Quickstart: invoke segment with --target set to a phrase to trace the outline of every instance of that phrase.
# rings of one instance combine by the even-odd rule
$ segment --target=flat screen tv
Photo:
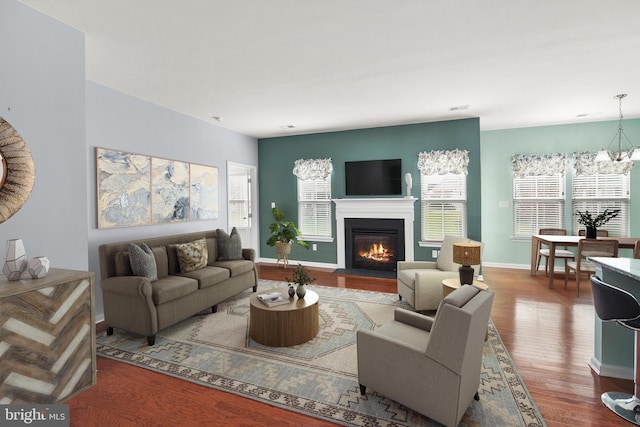
[[[355,161],[349,162],[345,162],[346,195],[350,196],[363,195],[402,195],[402,168],[401,159],[387,159],[385,160]]]

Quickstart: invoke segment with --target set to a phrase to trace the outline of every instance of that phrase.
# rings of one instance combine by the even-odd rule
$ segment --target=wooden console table
[[[45,278],[8,281],[5,276],[0,277],[0,362],[5,368],[0,371],[0,401],[6,404],[60,403],[96,383],[94,274],[90,272],[56,269],[51,269]]]

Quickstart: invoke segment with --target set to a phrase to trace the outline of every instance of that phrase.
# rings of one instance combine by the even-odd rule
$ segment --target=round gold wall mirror
[[[0,223],[4,222],[16,213],[25,203],[32,191],[35,179],[35,171],[33,159],[27,145],[20,135],[7,121],[0,116]]]

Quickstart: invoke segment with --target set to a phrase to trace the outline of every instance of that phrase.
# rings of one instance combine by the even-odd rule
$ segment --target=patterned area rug
[[[287,409],[344,425],[367,426],[433,426],[439,424],[369,389],[365,397],[359,394],[356,360],[356,330],[360,328],[373,329],[392,320],[394,307],[409,308],[393,294],[318,286],[308,286],[320,295],[320,331],[316,338],[299,346],[280,348],[268,347],[257,343],[249,337],[249,290],[219,305],[218,312],[195,316],[158,333],[154,347],[147,346],[145,338],[118,330],[112,336],[100,335],[97,340],[97,351],[100,355]],[[545,426],[544,422],[494,326],[490,322],[488,338],[484,348],[479,401],[473,401],[462,420],[460,426]],[[285,283],[260,280],[259,290],[284,287]],[[402,369],[402,361],[398,361],[398,368]]]

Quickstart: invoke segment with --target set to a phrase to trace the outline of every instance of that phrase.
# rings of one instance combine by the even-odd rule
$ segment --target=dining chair
[[[575,260],[567,262],[565,269],[565,279],[564,286],[566,290],[569,275],[572,270],[575,274],[576,278],[576,295],[579,296],[581,274],[585,274],[590,275],[595,273],[595,264],[587,259],[587,257],[618,257],[618,240],[612,240],[582,239],[578,243],[578,251]]]
[[[640,240],[637,240],[635,243],[633,251],[633,258],[638,259],[640,259]]]
[[[545,256],[545,275],[548,275],[550,250],[549,248],[539,248],[537,257],[536,272],[538,271],[540,264],[541,259]],[[564,249],[555,248],[555,259],[564,259],[566,270],[566,264],[568,260],[574,259],[575,256],[573,252],[569,251],[565,245]],[[560,228],[540,228],[538,234],[543,235],[567,235],[566,229]]]
[[[604,229],[597,229],[596,232],[596,236],[599,237],[608,237],[609,235],[608,230]],[[586,233],[585,229],[580,229],[579,232],[579,236],[584,236],[587,234]]]

